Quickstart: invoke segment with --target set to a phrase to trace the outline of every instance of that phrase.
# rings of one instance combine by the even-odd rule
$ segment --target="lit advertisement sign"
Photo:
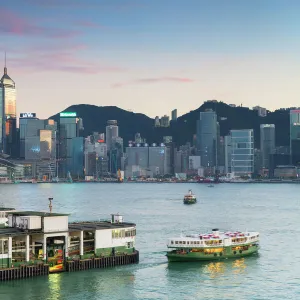
[[[35,118],[36,117],[36,113],[20,113],[20,118]]]
[[[290,113],[300,113],[300,110],[291,110]]]
[[[103,139],[99,139],[98,142],[99,143],[104,143],[104,140]]]
[[[76,117],[77,116],[76,112],[61,112],[60,115],[60,117]]]

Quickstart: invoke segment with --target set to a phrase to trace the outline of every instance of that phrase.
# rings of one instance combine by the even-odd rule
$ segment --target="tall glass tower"
[[[200,118],[197,123],[197,138],[198,148],[201,158],[201,164],[204,168],[215,167],[217,164],[217,149],[218,129],[217,116],[215,112],[211,110],[207,110],[204,112],[200,112]]]
[[[16,145],[16,92],[15,83],[8,75],[6,65],[4,69],[4,74],[0,81],[0,120],[1,124],[0,137],[0,152],[3,153],[14,156],[16,154],[14,148]]]

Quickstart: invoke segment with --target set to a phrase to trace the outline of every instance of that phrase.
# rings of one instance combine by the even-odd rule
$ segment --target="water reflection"
[[[215,278],[220,276],[224,274],[226,270],[226,266],[225,262],[213,262],[211,263],[210,263],[204,267],[203,272],[204,273],[208,274],[211,278]]]
[[[49,283],[48,287],[49,291],[49,295],[50,297],[54,297],[57,296],[58,298],[61,292],[62,276],[62,275],[58,273],[59,274],[51,274],[49,277],[48,283]]]
[[[223,276],[226,274],[231,275],[242,274],[246,272],[248,268],[253,266],[257,261],[258,256],[254,256],[250,257],[232,260],[228,259],[228,260],[213,262],[206,262],[174,263],[169,263],[167,267],[167,272],[169,276],[178,276],[179,271],[181,274],[181,276],[188,276],[191,274],[197,274],[200,276],[207,276],[212,279],[218,278]]]

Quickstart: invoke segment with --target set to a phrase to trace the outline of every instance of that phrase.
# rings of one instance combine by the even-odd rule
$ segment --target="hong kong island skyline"
[[[2,3],[0,11],[0,31],[1,41],[0,50],[3,54],[7,53],[7,67],[10,75],[16,83],[17,95],[17,113],[33,111],[41,118],[46,118],[74,104],[92,104],[100,106],[117,106],[124,109],[142,113],[152,117],[170,112],[172,108],[177,108],[179,116],[198,107],[206,100],[213,99],[229,103],[251,107],[257,105],[273,110],[283,107],[299,107],[299,90],[298,86],[300,61],[299,54],[300,42],[297,38],[300,27],[297,13],[300,7],[300,1],[283,2],[278,0],[252,1],[245,1],[159,0],[144,1],[126,0],[103,1],[93,0],[55,0],[49,1],[27,0],[15,0]]]

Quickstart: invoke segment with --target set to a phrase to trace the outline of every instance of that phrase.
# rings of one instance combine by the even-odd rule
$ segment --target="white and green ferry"
[[[259,232],[242,232],[238,231],[234,232],[221,232],[217,229],[213,229],[211,233],[186,235],[176,238],[170,238],[167,245],[168,249],[167,255],[169,262],[178,261],[191,261],[214,260],[247,256],[257,252],[259,248]]]

